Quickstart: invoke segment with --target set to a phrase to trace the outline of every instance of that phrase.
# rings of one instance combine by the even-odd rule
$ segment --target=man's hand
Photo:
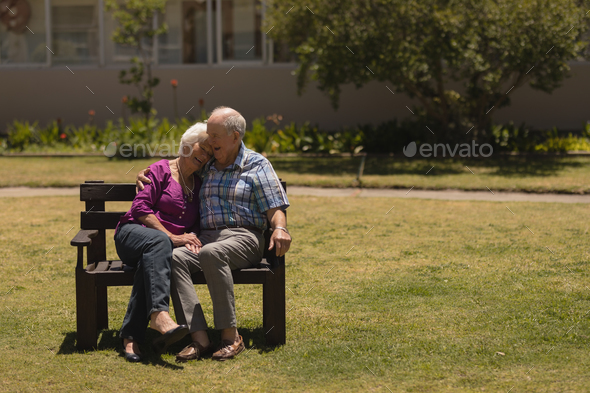
[[[276,255],[280,257],[284,256],[287,252],[289,250],[292,239],[290,235],[281,229],[274,229],[271,236],[268,249],[270,250],[275,246]],[[283,227],[286,228],[286,217],[284,212],[278,208],[274,208],[266,211],[267,217],[271,224],[271,228]]]
[[[143,190],[144,188],[144,183],[147,184],[151,184],[151,180],[145,176],[150,172],[150,168],[149,167],[140,171],[138,174],[136,178],[136,193]]]
[[[200,251],[202,247],[203,246],[198,246],[191,244],[187,244],[185,245],[188,250],[196,254],[198,254]]]
[[[285,255],[289,249],[292,239],[290,235],[280,229],[275,229],[272,233],[269,244],[269,251],[275,246],[276,256],[281,257]]]

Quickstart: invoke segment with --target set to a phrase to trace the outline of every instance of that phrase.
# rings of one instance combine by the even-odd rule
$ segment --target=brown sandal
[[[233,342],[223,341],[221,347],[218,351],[213,354],[212,358],[213,360],[224,361],[230,359],[232,359],[245,350],[244,342],[242,336],[239,336],[238,342]]]
[[[176,362],[185,362],[191,360],[196,360],[212,352],[213,346],[211,343],[206,347],[203,346],[197,342],[193,342],[176,355]]]

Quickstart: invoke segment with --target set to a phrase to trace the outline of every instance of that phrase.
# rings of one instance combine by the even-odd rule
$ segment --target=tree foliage
[[[564,0],[310,0],[303,4],[274,0],[268,10],[267,27],[275,26],[269,35],[286,43],[297,53],[299,63],[297,81],[300,94],[310,79],[318,81],[318,87],[330,97],[333,107],[337,107],[342,85],[350,83],[360,87],[372,80],[382,81],[395,92],[405,93],[421,104],[414,112],[438,127],[438,136],[457,139],[473,128],[472,135],[486,138],[491,126],[491,117],[495,110],[510,104],[510,97],[518,88],[528,84],[533,88],[549,93],[559,86],[569,72],[568,61],[579,58],[587,44],[582,39],[589,26],[583,1]]]
[[[128,70],[122,70],[119,75],[119,83],[137,86],[139,97],[129,97],[126,103],[133,113],[142,113],[147,121],[153,109],[153,90],[159,83],[159,78],[152,76],[152,49],[157,35],[166,33],[167,29],[166,23],[154,27],[154,15],[165,12],[166,0],[129,0],[122,3],[117,0],[105,0],[105,7],[107,11],[112,11],[113,18],[117,21],[118,25],[113,34],[112,39],[116,43],[136,48],[139,54],[131,59],[132,67]]]

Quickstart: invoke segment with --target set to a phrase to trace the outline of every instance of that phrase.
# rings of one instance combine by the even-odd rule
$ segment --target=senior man
[[[211,357],[221,361],[233,358],[244,350],[244,342],[237,330],[232,270],[251,267],[259,263],[263,255],[265,241],[263,235],[268,218],[273,232],[267,249],[275,248],[277,256],[282,256],[290,249],[291,237],[286,227],[286,217],[284,211],[290,204],[271,163],[261,155],[245,147],[242,141],[247,122],[236,110],[221,106],[213,111],[207,123],[208,142],[213,150],[214,157],[203,169],[203,182],[200,192],[201,232],[198,236],[203,246],[187,246],[174,249],[173,253],[171,283],[171,294],[178,323],[188,325],[193,342],[176,356],[177,361],[193,360],[214,351],[207,334],[207,324],[190,275],[202,270],[206,279],[213,306],[215,328],[221,331],[221,346]]]

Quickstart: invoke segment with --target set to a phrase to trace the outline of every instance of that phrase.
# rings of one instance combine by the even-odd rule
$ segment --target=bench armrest
[[[279,257],[277,257],[275,253],[275,249],[273,248],[266,256],[266,260],[271,266],[272,267],[284,266],[285,264],[285,256]]]
[[[79,246],[77,247],[84,246],[88,246],[92,244],[92,240],[91,239],[98,235],[99,230],[80,230],[76,235],[71,241],[70,244],[73,246]]]

